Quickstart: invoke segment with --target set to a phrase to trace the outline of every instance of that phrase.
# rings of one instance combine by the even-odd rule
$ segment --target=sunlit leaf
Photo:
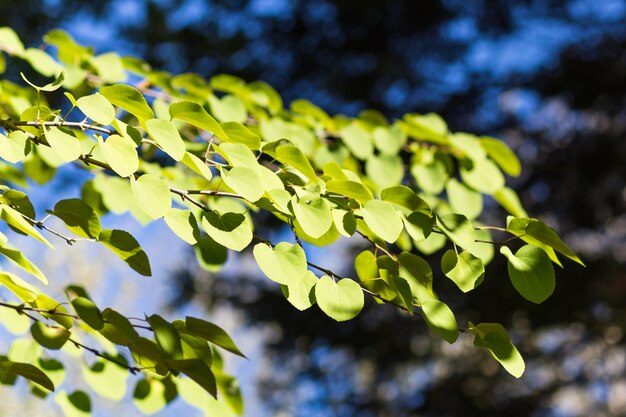
[[[346,278],[340,280],[336,282],[330,277],[326,275],[320,278],[315,287],[315,296],[320,309],[330,317],[337,321],[344,321],[349,320],[357,316],[363,308],[364,302],[363,292],[358,283],[350,279]]]

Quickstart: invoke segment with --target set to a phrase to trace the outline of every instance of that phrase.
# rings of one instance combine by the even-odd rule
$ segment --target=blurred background
[[[469,336],[451,346],[430,336],[424,323],[400,314],[393,307],[369,305],[357,319],[338,325],[315,309],[299,313],[286,302],[278,288],[260,277],[248,253],[231,258],[222,271],[211,274],[192,265],[193,254],[181,249],[158,277],[160,288],[142,309],[168,308],[174,317],[189,311],[210,316],[230,330],[251,360],[233,363],[245,395],[248,416],[559,416],[626,416],[626,221],[626,0],[529,0],[525,1],[401,0],[223,0],[121,0],[93,2],[70,0],[0,0],[0,23],[14,28],[27,45],[37,45],[45,32],[59,26],[99,52],[111,51],[142,57],[158,68],[173,72],[195,72],[208,77],[222,72],[271,83],[287,101],[305,97],[329,112],[355,116],[366,107],[378,110],[390,118],[409,112],[437,112],[447,120],[451,129],[501,137],[518,153],[524,165],[521,177],[510,180],[530,214],[550,224],[587,263],[587,269],[568,263],[564,271],[557,271],[557,290],[545,304],[537,306],[518,297],[507,280],[506,264],[497,259],[491,264],[485,284],[463,298],[444,279],[436,284],[440,297],[450,303],[460,322],[499,321],[510,330],[527,363],[525,376],[515,381],[484,353],[472,348]],[[315,261],[349,276],[355,245],[347,244],[330,256],[309,247]],[[501,222],[505,215],[487,200],[486,222]],[[168,256],[156,239],[148,243],[151,259]],[[68,177],[53,189],[62,193],[80,186]],[[264,233],[282,237],[284,232],[269,222]],[[177,404],[158,415],[175,415]],[[154,226],[150,233],[167,233]]]

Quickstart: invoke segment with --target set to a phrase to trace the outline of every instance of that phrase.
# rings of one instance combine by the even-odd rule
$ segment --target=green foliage
[[[180,239],[193,247],[200,267],[212,272],[218,271],[228,258],[228,250],[251,252],[260,269],[298,311],[316,306],[334,321],[348,321],[376,303],[391,304],[403,312],[422,319],[435,334],[450,343],[472,332],[475,346],[486,349],[512,376],[521,377],[525,363],[502,325],[486,322],[460,329],[452,310],[434,291],[444,274],[465,294],[486,280],[495,245],[507,260],[513,287],[525,298],[537,304],[550,297],[556,284],[552,262],[562,265],[556,253],[583,264],[552,229],[537,219],[529,218],[514,191],[505,186],[505,175],[518,176],[522,165],[509,147],[497,139],[452,132],[437,114],[410,114],[390,122],[376,112],[363,112],[359,118],[331,115],[306,100],[295,100],[287,111],[276,91],[261,81],[249,83],[229,75],[218,75],[207,81],[194,74],[175,75],[154,71],[140,59],[122,58],[113,52],[96,56],[59,29],[45,35],[46,50],[26,48],[10,28],[0,28],[0,52],[31,65],[20,86],[4,79],[0,87],[0,165],[17,173],[4,178],[0,187],[0,218],[11,232],[0,235],[0,254],[47,285],[46,273],[10,243],[15,232],[53,248],[46,236],[71,244],[81,241],[105,245],[139,275],[151,276],[150,259],[137,240],[125,230],[102,229],[100,215],[131,213],[141,224],[163,221]],[[0,284],[14,294],[14,301],[0,303],[0,321],[17,334],[31,332],[16,341],[36,346],[32,358],[0,358],[0,381],[12,384],[18,375],[51,392],[64,376],[63,364],[46,359],[43,349],[64,351],[76,346],[78,356],[97,355],[97,362],[82,369],[85,381],[96,394],[114,400],[122,399],[131,383],[135,405],[146,414],[157,412],[178,396],[208,414],[243,413],[243,400],[235,379],[224,372],[218,348],[239,356],[244,355],[224,329],[199,317],[171,321],[154,313],[139,324],[109,306],[101,310],[78,284],[66,288],[70,309],[18,276],[2,270]],[[60,219],[70,233],[54,230],[38,218],[25,188],[29,180],[43,184],[70,163],[90,172],[80,196],[54,202],[48,213]],[[358,280],[345,277],[307,259],[304,241],[321,247],[352,236],[367,247],[353,260]],[[90,394],[81,391],[54,393],[56,402],[69,417],[91,415]],[[271,242],[258,235],[259,211],[273,216],[292,231],[294,242]],[[506,227],[482,226],[483,195],[491,195],[510,215]],[[55,79],[41,87],[28,81],[33,72]],[[492,241],[491,230],[511,236],[502,242]],[[134,85],[121,83],[138,75],[143,80]],[[105,347],[101,350],[86,343],[96,340]],[[508,247],[525,243],[515,254]],[[439,262],[443,274],[430,268]],[[47,99],[57,104],[58,108],[49,108]],[[132,380],[128,374],[143,374]]]

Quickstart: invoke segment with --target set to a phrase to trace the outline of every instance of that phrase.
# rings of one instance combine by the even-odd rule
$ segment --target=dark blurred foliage
[[[257,391],[264,415],[331,416],[530,416],[591,416],[626,415],[626,356],[623,340],[626,317],[626,2],[618,0],[531,0],[514,2],[445,0],[346,0],[340,1],[238,0],[205,2],[198,0],[127,0],[92,2],[64,0],[0,1],[3,21],[34,43],[50,28],[65,27],[78,39],[101,50],[115,50],[144,57],[156,67],[174,72],[233,73],[249,81],[261,78],[275,86],[288,101],[303,96],[330,111],[354,115],[364,108],[376,108],[391,118],[406,112],[436,111],[444,116],[452,128],[503,137],[520,155],[525,169],[521,177],[512,181],[530,214],[551,224],[588,263],[586,270],[570,263],[557,275],[557,291],[543,306],[530,305],[515,294],[507,278],[505,264],[497,259],[489,268],[486,282],[468,296],[462,296],[444,279],[437,282],[438,293],[458,313],[459,322],[500,321],[510,328],[527,361],[527,373],[516,381],[471,346],[471,338],[463,334],[454,346],[433,340],[418,319],[404,317],[391,307],[370,305],[358,319],[340,325],[327,319],[316,309],[300,314],[284,301],[282,295],[253,274],[247,257],[239,256],[218,276],[199,272],[181,274],[178,302],[196,298],[210,307],[230,303],[245,312],[247,323],[266,329],[266,349],[255,373]],[[351,274],[350,258],[357,247],[347,247],[318,263],[335,265],[338,272]],[[504,216],[490,203],[489,218],[496,222]],[[281,233],[268,226],[265,233]]]

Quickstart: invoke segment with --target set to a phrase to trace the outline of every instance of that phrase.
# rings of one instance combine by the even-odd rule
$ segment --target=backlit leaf
[[[136,180],[131,180],[131,188],[133,196],[139,207],[143,212],[153,219],[161,218],[170,210],[172,202],[170,190],[166,182],[156,176],[149,174],[144,174]]]
[[[357,316],[363,308],[364,302],[363,291],[357,282],[347,278],[342,279],[336,282],[330,277],[325,275],[320,278],[315,287],[315,295],[319,308],[330,317],[337,321],[344,321],[349,320]]]
[[[103,96],[98,93],[81,97],[76,101],[76,105],[84,114],[95,122],[104,125],[109,125],[115,117],[115,110],[111,103]]]
[[[198,318],[187,316],[185,321],[186,327],[185,326],[186,331],[226,350],[237,355],[245,358],[245,355],[241,352],[232,339],[222,328],[214,324]]]
[[[184,143],[178,131],[171,121],[160,119],[151,119],[146,122],[146,127],[149,134],[163,149],[167,154],[171,156],[174,160],[179,161],[184,157],[186,151]]]
[[[524,373],[525,367],[524,360],[517,349],[512,343],[510,338],[503,326],[497,323],[481,323],[474,326],[470,323],[470,329],[475,336],[474,345],[478,347],[487,349],[496,360],[501,363],[504,368],[512,375],[518,379]]]
[[[402,219],[391,203],[379,200],[369,200],[361,210],[361,213],[366,223],[371,230],[387,242],[392,243],[396,241],[403,229],[403,224]]]
[[[307,270],[307,266],[306,257],[304,251],[299,245],[286,242],[281,242],[272,249],[269,245],[262,243],[255,245],[253,252],[255,260],[265,275],[270,279],[280,284],[289,285],[297,282],[303,278]]]
[[[68,199],[61,200],[55,204],[52,214],[61,219],[72,232],[80,236],[88,238],[97,238],[101,230],[101,226],[99,217],[95,211],[81,199]]]
[[[542,249],[532,245],[525,245],[518,250],[514,255],[507,246],[503,246],[500,251],[508,260],[508,270],[511,281],[516,290],[525,298],[537,304],[543,302],[553,293],[555,286],[555,278],[553,266],[548,256]]]
[[[106,162],[116,173],[122,177],[127,177],[138,171],[139,161],[136,149],[136,144],[129,138],[117,135],[110,135],[104,142],[99,145]]]
[[[76,160],[81,155],[82,149],[78,139],[66,133],[55,127],[53,127],[49,130],[45,131],[45,136],[50,146],[61,159],[65,162],[70,162]]]
[[[454,243],[464,248],[470,247],[474,243],[475,237],[475,231],[472,225],[466,217],[460,214],[449,214],[442,216],[436,216],[436,223],[440,230]]]
[[[133,269],[140,274],[146,276],[151,276],[151,271],[148,257],[134,237],[127,232],[122,230],[114,230],[104,229],[98,237],[98,241],[108,247]]]
[[[449,278],[464,292],[472,291],[480,282],[481,278],[485,272],[483,264],[480,258],[476,257],[469,252],[465,251],[457,255],[454,250],[448,250],[443,256],[441,260],[441,267],[444,274]]]
[[[110,103],[123,109],[137,117],[140,121],[145,122],[146,120],[154,118],[154,113],[147,103],[143,95],[135,88],[131,86],[123,84],[117,84],[105,87],[100,90],[100,94],[106,98]]]
[[[301,311],[305,310],[312,306],[315,302],[315,297],[314,288],[318,280],[314,273],[310,271],[308,271],[299,279],[290,281],[288,285],[281,285],[282,292],[286,299],[296,308]]]
[[[203,213],[201,223],[204,229],[215,241],[228,248],[237,251],[242,251],[252,241],[252,229],[248,221],[245,216],[239,213],[227,213],[221,214],[214,211]]]
[[[421,302],[421,306],[424,318],[429,327],[437,334],[449,343],[454,343],[458,337],[459,332],[455,316],[446,304],[436,299],[429,299]]]

